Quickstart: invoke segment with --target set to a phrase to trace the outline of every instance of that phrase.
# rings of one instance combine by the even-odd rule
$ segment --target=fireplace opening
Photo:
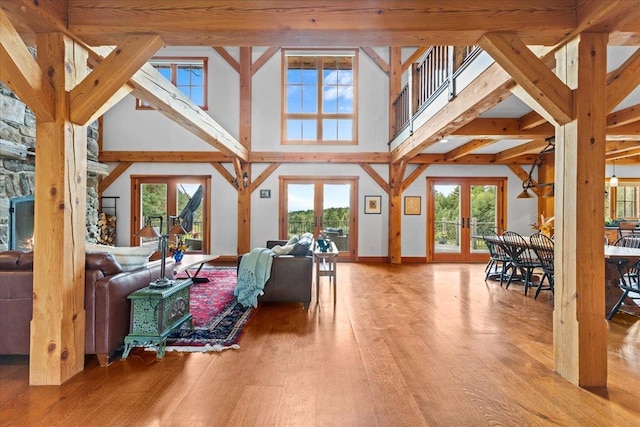
[[[34,195],[29,196],[15,197],[10,199],[9,238],[9,249],[22,250],[33,250],[34,220]]]

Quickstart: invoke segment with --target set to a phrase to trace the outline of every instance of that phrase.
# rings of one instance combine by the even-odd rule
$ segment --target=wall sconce
[[[527,178],[522,182],[523,190],[516,198],[521,199],[525,199],[533,197],[528,190],[532,188],[551,187],[549,191],[542,196],[545,197],[554,197],[554,183],[542,183],[534,184],[533,181],[532,175],[536,167],[541,165],[543,163],[545,154],[555,151],[555,137],[553,136],[546,139],[547,144],[543,150],[537,156],[529,172]]]
[[[244,172],[242,177],[243,187],[246,188],[247,188],[249,184],[249,180],[248,173],[246,172]]]
[[[613,173],[611,179],[610,177],[609,186],[612,187],[617,187],[618,185],[618,179],[615,174],[615,160],[613,160]]]

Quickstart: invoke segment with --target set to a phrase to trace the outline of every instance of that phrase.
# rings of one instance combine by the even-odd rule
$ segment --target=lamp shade
[[[176,223],[169,231],[169,235],[182,235],[187,234],[187,232],[182,226],[180,223]]]
[[[534,197],[529,193],[527,188],[526,188],[517,196],[515,197],[518,199],[528,199]]]
[[[136,237],[151,238],[157,238],[161,237],[161,235],[158,230],[154,227],[150,225],[145,225],[142,229],[135,234]]]

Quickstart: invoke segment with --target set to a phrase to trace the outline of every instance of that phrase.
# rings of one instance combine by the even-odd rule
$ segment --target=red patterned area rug
[[[243,307],[233,294],[237,284],[236,267],[222,267],[216,268],[202,269],[197,277],[209,278],[209,282],[201,283],[195,283],[191,286],[190,303],[190,312],[193,316],[194,331],[190,330],[187,322],[168,337],[165,351],[199,352],[222,351],[228,349],[239,349],[238,343],[242,334],[243,327],[251,317],[253,311],[253,307]],[[177,278],[186,278],[186,276],[180,276]]]

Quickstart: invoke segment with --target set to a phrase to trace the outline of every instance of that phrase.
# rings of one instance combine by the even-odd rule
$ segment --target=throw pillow
[[[312,234],[308,233],[303,234],[295,245],[291,253],[293,255],[306,255],[310,249],[313,242]]]
[[[290,237],[290,238],[287,242],[285,246],[294,245],[298,242],[299,238],[299,236],[298,235],[294,235]]]
[[[294,248],[294,244],[289,245],[288,243],[287,245],[281,246],[282,245],[277,245],[272,248],[272,251],[277,255],[286,255],[291,253]]]

